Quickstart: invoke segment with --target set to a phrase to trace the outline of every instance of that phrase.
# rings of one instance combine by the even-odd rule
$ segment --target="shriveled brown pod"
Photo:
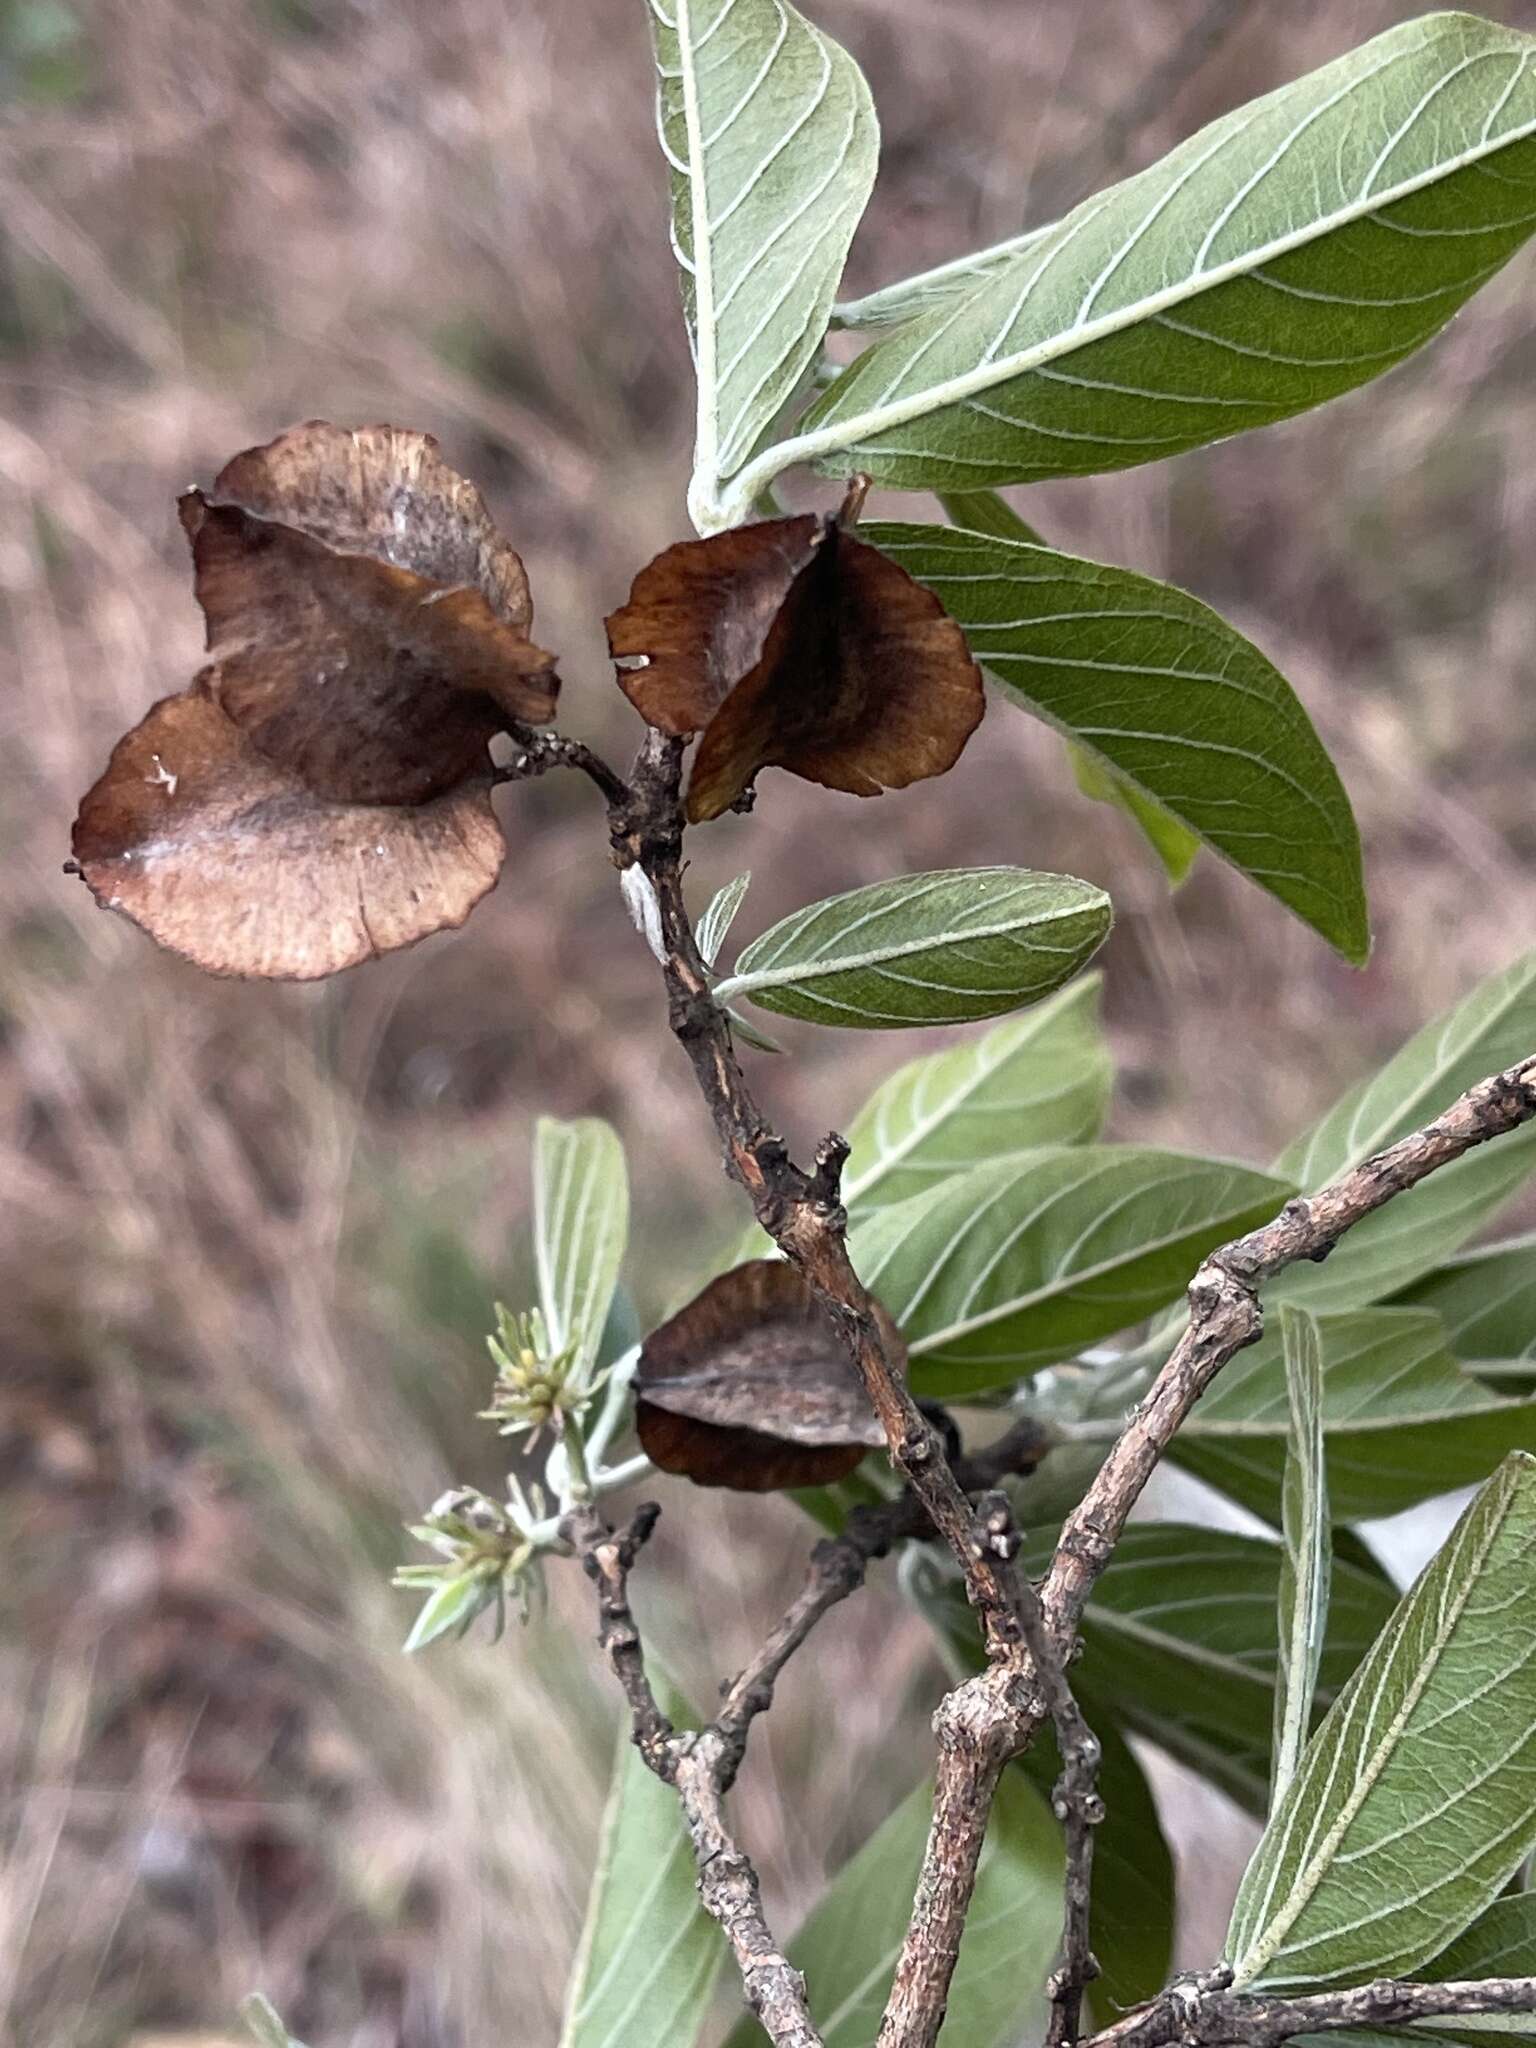
[[[490,739],[510,722],[539,723],[552,716],[559,688],[552,657],[530,642],[531,604],[521,560],[496,531],[477,490],[444,464],[431,437],[385,426],[350,431],[313,421],[232,459],[208,493],[189,491],[179,503],[207,628],[208,661],[185,692],[161,701],[120,745],[81,807],[72,838],[76,864],[100,902],[131,917],[160,942],[214,973],[314,979],[461,922],[496,879],[506,851],[491,803]]]
[[[740,799],[763,768],[776,766],[830,788],[870,797],[944,772],[954,764],[985,711],[982,679],[961,631],[930,590],[834,519],[805,515],[754,524],[670,547],[639,573],[626,604],[606,621],[621,686],[649,724],[673,736],[699,735],[687,796],[687,815],[694,823],[717,817]]]
[[[637,1429],[642,1447],[658,1468],[705,1485],[760,1492],[830,1483],[845,1476],[885,1438],[857,1374],[827,1316],[793,1266],[766,1259],[738,1267],[715,1280],[645,1341],[635,1379]],[[900,1367],[906,1354],[895,1327],[880,1311],[886,1354]]]

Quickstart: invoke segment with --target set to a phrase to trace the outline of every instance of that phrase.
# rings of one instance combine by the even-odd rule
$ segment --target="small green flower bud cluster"
[[[497,1302],[497,1330],[485,1340],[497,1371],[491,1405],[481,1416],[496,1423],[504,1436],[527,1432],[531,1449],[547,1426],[563,1437],[567,1422],[581,1415],[595,1390],[595,1383],[577,1384],[575,1373],[576,1360],[572,1347],[556,1350],[551,1347],[543,1317],[538,1308],[515,1316]]]
[[[531,1500],[509,1479],[510,1501],[501,1505],[474,1488],[455,1488],[440,1496],[410,1533],[437,1556],[436,1562],[398,1567],[392,1582],[398,1587],[423,1591],[428,1595],[405,1646],[413,1651],[446,1634],[463,1636],[481,1613],[494,1605],[498,1638],[503,1630],[508,1593],[516,1596],[522,1621],[528,1621],[534,1601],[545,1594],[540,1547],[529,1532],[547,1509],[540,1489],[534,1488]]]

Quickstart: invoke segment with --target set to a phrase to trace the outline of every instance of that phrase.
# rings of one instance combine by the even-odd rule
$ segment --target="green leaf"
[[[1115,1722],[1101,1712],[1092,1729],[1102,1751],[1097,1784],[1105,1805],[1105,1819],[1094,1831],[1094,1882],[1091,1912],[1091,1946],[1103,1969],[1087,1993],[1100,2025],[1106,2026],[1127,2009],[1152,1997],[1166,1981],[1172,1956],[1176,1883],[1173,1862],[1147,1778]],[[1046,1724],[1017,1765],[1048,1799],[1060,1775],[1059,1753],[1052,1729]],[[975,1621],[967,1614],[965,1632],[975,1643]]]
[[[733,1039],[765,1053],[776,1055],[783,1053],[784,1048],[737,1010],[727,1006],[726,1013],[731,1025]]]
[[[1499,1362],[1518,1377],[1521,1361],[1536,1375],[1536,1234],[1470,1250],[1438,1267],[1394,1298],[1396,1302],[1435,1311],[1443,1322],[1451,1349],[1462,1359],[1479,1361],[1477,1371],[1487,1370],[1482,1361]]]
[[[1279,1597],[1278,1662],[1270,1800],[1271,1813],[1294,1779],[1308,1737],[1327,1622],[1333,1554],[1324,1450],[1322,1348],[1317,1319],[1287,1303],[1280,1313],[1289,1420],[1283,1483],[1283,1551]]]
[[[569,1348],[583,1370],[593,1367],[614,1293],[628,1235],[628,1182],[622,1143],[611,1127],[597,1118],[565,1122],[541,1117],[536,1128],[533,1171],[535,1249],[541,1307],[551,1350],[555,1355]]]
[[[1408,1974],[1437,1954],[1491,1904],[1536,1841],[1536,1460],[1515,1453],[1484,1486],[1439,1554],[1404,1600],[1313,1738],[1297,1776],[1255,1851],[1240,1889],[1227,1939],[1238,1989],[1251,1984],[1277,1990]]]
[[[708,966],[713,966],[725,938],[747,892],[752,875],[747,871],[727,883],[715,894],[698,923],[696,941],[700,955]]]
[[[1009,264],[1013,258],[1055,232],[1058,223],[1052,222],[975,253],[967,254],[857,299],[838,303],[833,307],[832,324],[836,329],[876,332],[902,325],[942,305],[952,305]]]
[[[582,1935],[572,1969],[559,2048],[689,2048],[704,2020],[725,1951],[721,1935],[697,1898],[695,1863],[676,1797],[643,1763],[624,1725],[619,1730],[612,1781]],[[665,1691],[660,1703],[676,1722],[691,1720]]]
[[[1113,1718],[1209,1778],[1246,1809],[1262,1816],[1266,1808],[1280,1656],[1276,1624],[1283,1561],[1279,1545],[1225,1531],[1174,1524],[1146,1523],[1129,1527],[1095,1590],[1083,1622],[1084,1655],[1073,1673],[1084,1711],[1093,1727]],[[1345,1682],[1393,1610],[1394,1591],[1380,1575],[1335,1557],[1333,1591],[1318,1679],[1325,1698]],[[1029,1547],[1032,1564],[1048,1559],[1050,1539]]]
[[[239,2015],[260,2048],[304,2048],[304,2044],[289,2034],[281,2018],[269,2001],[261,1993],[251,1993],[240,2002]]]
[[[462,1636],[484,1610],[496,1600],[498,1593],[498,1577],[479,1572],[467,1571],[438,1585],[425,1600],[402,1647],[404,1654],[414,1654],[449,1633]]]
[[[1283,1152],[1275,1168],[1310,1191],[1430,1121],[1475,1082],[1528,1056],[1536,1045],[1536,951],[1482,982],[1451,1010],[1424,1028],[1371,1078],[1350,1089],[1320,1122]],[[1272,1284],[1271,1295],[1289,1295],[1320,1311],[1353,1308],[1394,1293],[1457,1250],[1536,1167],[1536,1123],[1474,1150],[1350,1230],[1323,1266],[1290,1270]]]
[[[1063,1904],[1063,1863],[1059,1832],[1046,1804],[1021,1773],[1008,1772],[998,1790],[984,1844],[976,1888],[948,2001],[943,2038],[955,2048],[1005,2048],[1037,2034],[1045,2018],[1044,1986],[1060,1941]],[[788,1945],[789,1958],[806,1976],[812,2010],[827,2048],[867,2048],[875,2036],[908,1919],[931,1814],[932,1788],[923,1784],[906,1799],[835,1877],[824,1898]],[[730,2034],[725,2048],[757,2048],[767,2037],[749,2017]]]
[[[1321,1348],[1328,1490],[1335,1515],[1356,1521],[1388,1515],[1482,1478],[1512,1449],[1536,1451],[1536,1400],[1501,1400],[1460,1367],[1447,1349],[1443,1328],[1431,1311],[1383,1307],[1313,1318]],[[1279,1520],[1288,1418],[1280,1341],[1268,1335],[1231,1361],[1177,1435],[1174,1459],[1268,1519]]]
[[[1536,1974],[1536,1892],[1528,1891],[1496,1901],[1424,1969],[1424,1977],[1433,1982],[1474,1981],[1498,1976]]]
[[[1200,850],[1202,840],[1167,809],[1089,748],[1069,739],[1065,746],[1078,788],[1087,797],[1122,811],[1136,824],[1162,864],[1171,886],[1176,891],[1186,879]]]
[[[1045,1147],[993,1160],[863,1220],[851,1233],[850,1250],[859,1275],[891,1312],[909,1343],[913,1390],[945,1399],[1004,1383],[1134,1324],[1178,1295],[1207,1251],[1274,1215],[1291,1193],[1289,1185],[1244,1166],[1138,1146]]]
[[[938,494],[940,503],[952,525],[962,530],[1008,539],[1035,546],[1047,546],[1043,537],[1031,526],[995,491],[983,490],[972,492],[942,492]]]
[[[1386,371],[1434,335],[1536,227],[1536,39],[1467,15],[1442,13],[1403,24],[1329,66],[1221,118],[1143,173],[1092,197],[982,277],[980,284],[878,341],[820,396],[791,440],[768,452],[741,481],[752,488],[790,462],[813,460],[828,474],[868,473],[881,486],[963,489],[1109,471],[1161,458],[1299,413]]]
[[[867,85],[853,59],[784,0],[650,0],[659,84],[659,135],[671,172],[672,229],[698,383],[695,471],[689,507],[701,533],[735,522],[717,510],[718,487],[746,461],[817,355],[849,245],[873,184],[879,131]]]
[[[795,912],[748,945],[715,993],[722,1003],[749,999],[762,1008],[813,1022],[856,1028],[886,1028],[971,1021],[1015,1010],[1052,992],[1080,970],[1106,937],[1113,915],[1103,891],[1071,878],[995,866],[918,874],[864,887]]]
[[[843,1196],[850,1213],[863,1213],[913,1196],[995,1154],[1043,1144],[1077,1145],[1098,1135],[1112,1085],[1112,1064],[1097,1021],[1102,978],[1094,971],[1031,1009],[955,1049],[919,1057],[898,1069],[874,1093],[848,1129],[851,1158],[843,1179]]]
[[[1094,755],[1231,864],[1302,917],[1349,959],[1363,961],[1370,945],[1358,836],[1343,785],[1299,700],[1276,668],[1219,615],[1187,593],[1138,574],[1001,538],[934,526],[868,522],[860,532],[936,593],[1009,698]]]
[[[1478,1981],[1492,1977],[1536,1975],[1536,1894],[1528,1891],[1499,1899],[1420,1973],[1431,1982]],[[1486,2014],[1432,2023],[1434,2036],[1471,2043],[1471,2048],[1485,2048],[1488,2033],[1536,2039],[1536,2024],[1531,2015]],[[1357,2048],[1352,2034],[1348,2048]]]

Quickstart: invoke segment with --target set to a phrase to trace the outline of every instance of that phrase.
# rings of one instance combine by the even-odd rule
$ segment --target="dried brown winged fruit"
[[[687,815],[694,823],[719,816],[741,797],[764,767],[777,766],[825,786],[870,797],[951,768],[985,711],[982,680],[962,633],[935,596],[891,560],[832,519],[808,515],[759,523],[668,548],[638,574],[626,604],[606,621],[621,686],[648,723],[673,736],[700,735],[687,797]]]
[[[551,717],[559,688],[552,658],[528,640],[532,609],[521,561],[495,530],[478,491],[444,464],[431,437],[383,426],[350,431],[313,421],[232,459],[207,495],[193,490],[180,500],[210,657],[187,691],[161,701],[121,743],[82,805],[73,836],[74,858],[99,901],[130,916],[160,942],[216,973],[314,979],[461,922],[498,876],[505,849],[491,803],[490,739],[510,722],[539,723]]]
[[[884,1444],[883,1434],[857,1373],[828,1319],[793,1266],[766,1259],[738,1267],[717,1279],[645,1341],[635,1379],[637,1429],[643,1450],[660,1469],[692,1479],[696,1484],[759,1492],[831,1483],[851,1472],[868,1450]],[[881,1310],[882,1332],[888,1355],[899,1368],[906,1357],[899,1335]]]

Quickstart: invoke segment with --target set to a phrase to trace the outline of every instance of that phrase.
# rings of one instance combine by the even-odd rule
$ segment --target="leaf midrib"
[[[1015,937],[1066,919],[1080,918],[1098,906],[1091,900],[1023,918],[1015,917],[1007,922],[927,935],[886,946],[877,951],[792,963],[786,967],[752,970],[729,977],[717,985],[714,994],[720,1002],[736,999],[757,989],[822,980],[879,967],[891,961],[931,952],[941,952],[960,945],[995,937]]]
[[[1308,1735],[1327,1618],[1331,1553],[1320,1331],[1314,1317],[1294,1308],[1281,1310],[1289,1428],[1282,1484],[1282,1536],[1284,1553],[1279,1600],[1280,1621],[1274,1752],[1268,1811],[1273,1816],[1298,1771]]]
[[[1401,1427],[1426,1427],[1523,1409],[1536,1409],[1536,1401],[1490,1395],[1487,1400],[1452,1408],[1437,1408],[1343,1419],[1335,1423],[1324,1422],[1324,1435],[1329,1441],[1350,1436],[1388,1433]],[[1274,1442],[1284,1439],[1288,1432],[1284,1427],[1258,1420],[1227,1423],[1194,1415],[1181,1427],[1180,1436],[1218,1442],[1224,1439]]]
[[[1198,1231],[1194,1224],[1176,1234],[1142,1242],[1132,1254],[1111,1259],[1073,1272],[1065,1282],[1058,1274],[1051,1282],[988,1313],[959,1320],[946,1329],[910,1343],[909,1356],[925,1356],[943,1344],[964,1337],[1059,1296],[1077,1291],[1083,1285],[1176,1245]],[[1085,1182],[1066,1183],[1055,1198],[1079,1192]],[[1231,1216],[1245,1213],[1242,1208],[1221,1219],[1212,1219],[1212,1225],[1222,1228]],[[1142,1195],[1159,1192],[1156,1182],[1136,1191]],[[1253,1168],[1239,1167],[1238,1171],[1253,1172]],[[1277,1200],[1285,1199],[1277,1188]]]
[[[1090,1634],[1096,1626],[1217,1672],[1227,1679],[1240,1678],[1267,1693],[1273,1692],[1274,1671],[1250,1666],[1231,1654],[1199,1643],[1193,1639],[1164,1632],[1137,1618],[1100,1604],[1090,1607],[1084,1626]]]
[[[717,372],[717,339],[715,328],[713,257],[703,145],[703,128],[692,40],[692,0],[674,0],[681,86],[690,165],[688,177],[691,242],[697,406],[694,463],[696,477],[709,479],[712,486],[718,472]]]

